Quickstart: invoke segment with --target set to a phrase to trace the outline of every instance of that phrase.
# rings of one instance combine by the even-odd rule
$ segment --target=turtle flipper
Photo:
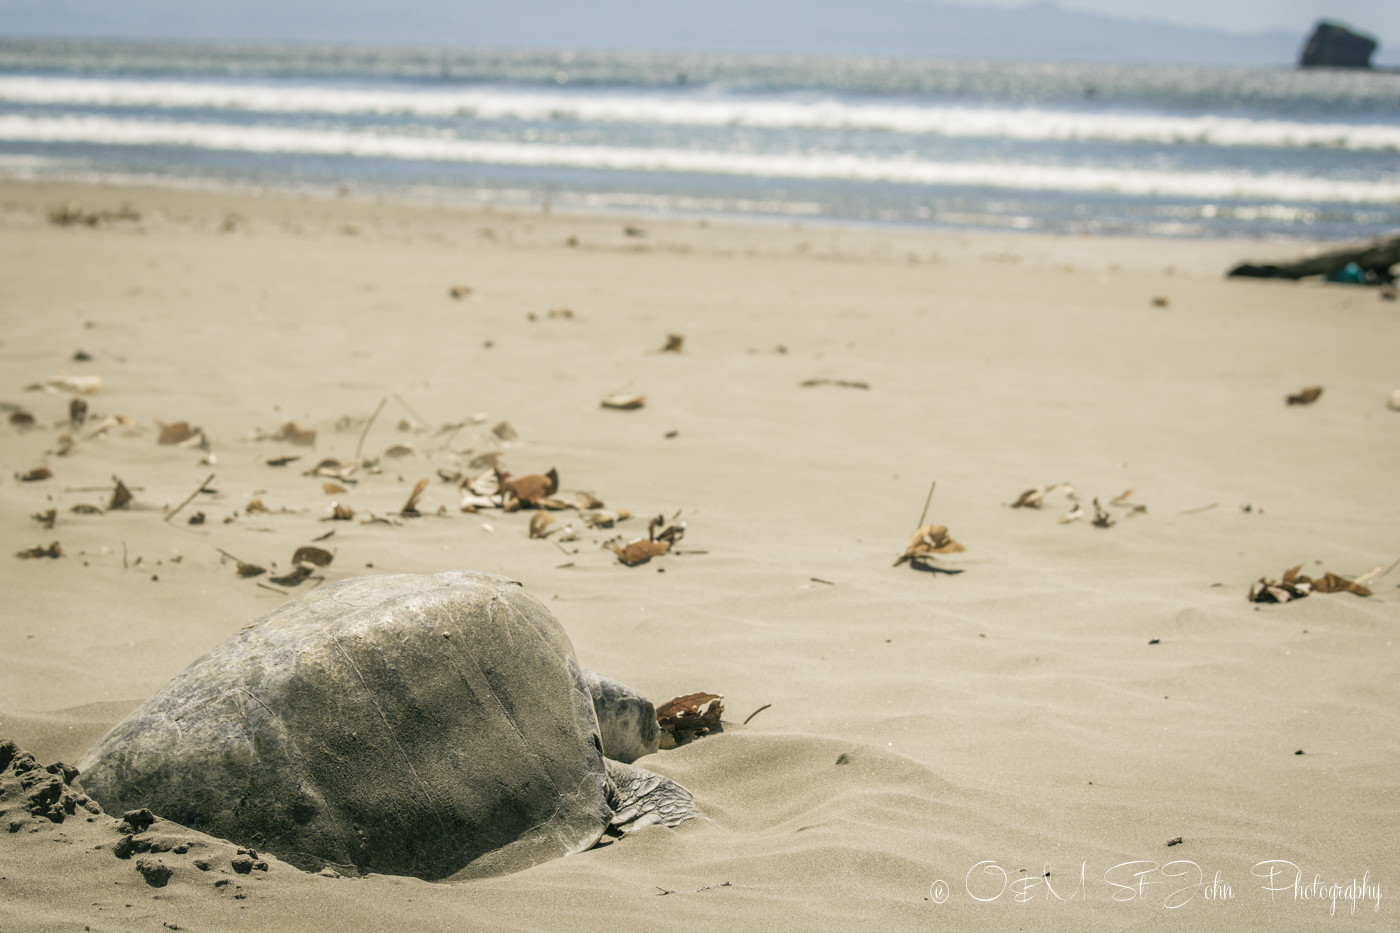
[[[659,824],[672,827],[702,814],[688,790],[675,782],[642,768],[606,758],[605,763],[615,797],[613,801],[614,814],[610,822],[609,830],[626,833],[654,824]]]

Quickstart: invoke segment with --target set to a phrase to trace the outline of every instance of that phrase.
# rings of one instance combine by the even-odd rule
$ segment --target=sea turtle
[[[580,669],[567,636],[550,612],[513,580],[485,573],[456,571],[429,575],[373,575],[334,583],[276,608],[195,662],[103,737],[78,763],[84,790],[112,813],[141,806],[180,824],[272,853],[298,867],[409,875],[435,880],[508,872],[592,847],[609,827],[624,832],[658,822],[673,826],[700,814],[686,789],[629,762],[658,748],[657,722],[652,703],[615,681]]]

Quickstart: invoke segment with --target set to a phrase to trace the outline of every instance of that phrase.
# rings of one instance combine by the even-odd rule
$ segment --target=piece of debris
[[[261,575],[267,572],[265,568],[260,566],[243,561],[220,548],[216,550],[225,558],[235,562],[238,575],[243,578],[249,578]]]
[[[1310,405],[1317,401],[1323,393],[1323,386],[1310,386],[1301,389],[1296,393],[1291,394],[1286,397],[1286,403],[1291,406],[1294,405]]]
[[[539,511],[533,514],[528,526],[530,538],[545,538],[551,533],[549,529],[555,522],[553,515],[547,511]]]
[[[668,334],[665,342],[658,352],[667,353],[682,353],[685,336],[675,333]]]
[[[450,287],[448,291],[449,296],[456,301],[467,297],[474,291],[471,286],[461,284],[457,284]]]
[[[553,495],[559,489],[559,478],[556,469],[552,468],[545,474],[530,474],[519,477],[505,477],[502,481],[502,491],[505,496],[505,506],[509,511],[513,504],[515,508],[537,506],[545,499]]]
[[[1323,577],[1315,579],[1301,573],[1303,564],[1285,570],[1278,581],[1261,578],[1250,586],[1249,601],[1259,603],[1283,603],[1308,596],[1313,592],[1324,593],[1349,592],[1359,596],[1368,597],[1373,593],[1364,583],[1382,572],[1379,566],[1353,581],[1328,571]]]
[[[283,423],[272,436],[273,440],[286,441],[299,446],[315,446],[317,434],[316,430],[304,428],[298,422],[289,420]]]
[[[604,397],[601,401],[601,407],[616,410],[635,410],[643,407],[645,403],[645,396],[636,394],[629,395],[612,395]]]
[[[904,552],[898,557],[892,566],[898,566],[908,561],[913,565],[924,564],[933,559],[936,555],[962,552],[966,549],[962,544],[951,538],[948,530],[944,525],[930,524],[923,524],[911,536]]]
[[[698,738],[722,731],[721,717],[723,712],[722,695],[711,694],[702,692],[674,698],[657,709],[657,717],[661,732],[661,747],[668,749],[686,744]]]
[[[418,482],[415,486],[404,506],[400,511],[400,515],[407,517],[415,517],[421,514],[417,508],[419,500],[422,494],[428,487],[430,480],[425,477]]]
[[[64,556],[62,547],[58,541],[53,541],[47,546],[37,546],[20,551],[16,555],[22,559],[51,558],[55,559]]]
[[[113,479],[115,484],[112,497],[107,507],[108,511],[128,508],[135,497],[128,487],[118,478],[114,476]]]
[[[867,382],[824,378],[816,378],[803,381],[800,385],[802,387],[812,387],[828,385],[865,390],[869,390],[870,386]]]
[[[1116,522],[1113,516],[1101,506],[1097,496],[1092,501],[1094,512],[1094,516],[1092,520],[1092,524],[1097,527],[1104,528],[1112,527]]]
[[[1169,296],[1165,295],[1157,295],[1152,298],[1151,301],[1152,306],[1158,308],[1167,308],[1170,304]]]
[[[28,429],[36,426],[36,420],[33,414],[23,409],[16,409],[10,413],[8,420],[12,426],[22,429]]]
[[[89,407],[86,400],[75,396],[70,400],[69,407],[69,418],[70,426],[75,429],[83,424],[86,419]]]
[[[47,466],[41,466],[29,470],[23,473],[17,473],[15,478],[22,482],[35,482],[53,478],[53,473]]]
[[[50,508],[42,512],[35,513],[30,517],[38,521],[45,530],[52,530],[56,522],[57,512],[56,508]]]

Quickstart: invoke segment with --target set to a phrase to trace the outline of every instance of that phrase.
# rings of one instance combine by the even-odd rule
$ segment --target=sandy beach
[[[0,472],[0,733],[46,764],[70,762],[192,661],[269,610],[323,582],[379,572],[493,571],[520,581],[558,617],[582,662],[662,700],[700,690],[724,696],[725,731],[640,762],[690,788],[707,819],[646,831],[508,876],[458,883],[309,874],[267,855],[267,871],[236,872],[236,846],[163,822],[155,828],[189,847],[159,855],[172,874],[159,888],[114,851],[120,815],[29,816],[13,793],[0,806],[0,930],[819,930],[1395,929],[1400,901],[1400,569],[1400,413],[1386,406],[1400,382],[1400,305],[1358,286],[1225,279],[1236,261],[1292,258],[1314,244],[1000,235],[536,213],[340,198],[0,181]],[[462,510],[458,477],[479,473],[491,454],[513,475],[558,471],[561,499],[585,493],[633,517],[605,530],[562,510],[549,537],[530,537],[531,511]],[[1320,592],[1279,605],[1250,602],[1251,584],[1299,565],[1307,576],[1369,577],[1370,596]],[[657,514],[686,523],[676,548],[637,567],[620,564],[608,544],[642,537]],[[926,512],[966,549],[932,559],[930,573],[894,565]],[[313,541],[335,558],[299,584],[270,584]],[[328,494],[321,461],[356,462],[370,461]],[[313,446],[275,437],[287,421],[316,434]],[[166,424],[197,431],[187,443],[158,443]],[[1011,507],[1025,490],[1050,486],[1039,507]],[[644,396],[633,411],[601,406],[612,395]],[[1325,390],[1311,405],[1284,402],[1308,385]],[[52,223],[50,213],[74,202],[78,223]],[[110,508],[117,478],[133,495],[126,508]],[[399,514],[422,479],[416,517]],[[242,578],[237,561],[269,572]]]

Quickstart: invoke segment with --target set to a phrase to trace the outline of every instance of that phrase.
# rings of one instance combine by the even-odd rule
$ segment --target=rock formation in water
[[[1319,21],[1300,54],[1299,67],[1371,68],[1370,60],[1378,44],[1374,39],[1354,32],[1335,23]]]

